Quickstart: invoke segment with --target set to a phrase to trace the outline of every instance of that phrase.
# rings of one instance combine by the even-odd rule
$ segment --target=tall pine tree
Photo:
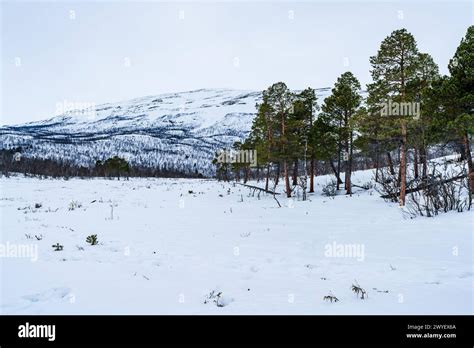
[[[373,93],[377,99],[380,98],[379,103],[386,103],[393,102],[400,103],[413,102],[408,95],[407,87],[416,77],[418,58],[418,51],[416,42],[413,36],[405,29],[400,29],[393,32],[382,41],[380,48],[375,56],[370,57],[370,62],[372,66],[371,74],[374,82],[369,88],[369,93]],[[407,161],[406,157],[407,149],[407,117],[399,117],[397,121],[400,129],[400,170],[399,174],[400,186],[400,193],[399,202],[401,206],[405,206],[406,186],[406,175]]]
[[[355,76],[350,72],[344,72],[337,80],[330,96],[325,99],[322,108],[323,113],[329,117],[332,121],[333,126],[338,127],[338,147],[339,151],[338,168],[338,176],[340,171],[341,149],[344,148],[344,155],[342,159],[345,161],[345,188],[347,194],[351,194],[351,178],[352,168],[353,146],[353,133],[352,118],[360,105],[361,101],[361,97],[359,93],[361,87],[359,82]]]

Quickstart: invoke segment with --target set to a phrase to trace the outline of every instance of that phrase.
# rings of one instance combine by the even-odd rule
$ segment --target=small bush
[[[214,303],[217,307],[223,307],[227,305],[234,300],[232,299],[224,299],[222,295],[222,292],[216,290],[212,290],[206,297],[204,304],[210,303]]]
[[[323,299],[323,300],[332,302],[337,302],[340,300],[337,297],[332,294],[332,292],[330,292],[329,295],[324,296]]]
[[[98,243],[97,235],[95,234],[93,235],[91,235],[86,238],[86,242],[92,245],[93,247],[93,245],[97,245]]]
[[[324,196],[325,196],[334,198],[337,194],[337,189],[336,191],[337,184],[335,180],[331,180],[331,181],[324,186],[323,185],[322,192]]]
[[[73,200],[73,201],[70,202],[68,208],[69,211],[72,211],[78,208],[81,208],[82,207],[82,203]]]
[[[358,284],[356,280],[354,285],[353,283],[351,288],[354,293],[358,296],[360,296],[360,299],[366,299],[368,296],[367,291],[366,293],[365,289],[361,288],[359,284]]]
[[[57,243],[54,245],[51,246],[54,248],[54,251],[62,251],[63,249],[63,245],[61,245],[58,243]]]
[[[380,194],[387,197],[389,197],[385,199],[393,203],[398,202],[398,198],[399,186],[396,174],[391,174],[388,168],[380,168],[379,172],[378,185],[375,186],[375,190]],[[407,177],[407,183],[408,181],[408,175]]]

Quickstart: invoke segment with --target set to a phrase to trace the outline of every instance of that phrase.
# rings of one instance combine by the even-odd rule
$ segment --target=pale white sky
[[[202,1],[186,2],[74,1],[23,2],[5,1],[1,3],[1,86],[0,124],[16,124],[54,116],[57,103],[68,102],[101,104],[154,94],[204,88],[226,88],[262,90],[274,82],[283,81],[292,89],[332,86],[341,73],[350,69],[364,85],[369,81],[369,56],[376,54],[381,41],[394,30],[405,27],[415,36],[420,50],[432,54],[442,73],[447,73],[446,66],[467,29],[473,22],[473,1],[375,1],[316,1],[312,2],[266,1]]]

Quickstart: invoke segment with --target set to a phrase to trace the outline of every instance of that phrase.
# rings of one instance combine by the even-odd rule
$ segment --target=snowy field
[[[341,195],[332,199],[321,195],[321,188],[330,178],[323,176],[317,178],[317,192],[309,197],[310,201],[288,200],[280,194],[281,209],[270,195],[249,197],[249,188],[210,180],[171,179],[89,180],[43,180],[19,177],[0,178],[1,242],[2,248],[0,314],[473,314],[473,212],[442,214],[435,218],[406,219],[396,204],[384,202],[375,191],[357,190],[351,198]],[[372,173],[356,172],[353,179],[356,184],[367,182]],[[350,288],[356,281],[369,296],[362,300]],[[86,237],[97,233],[99,245],[86,244]],[[22,246],[31,252],[24,257],[12,257]],[[329,293],[338,298],[338,303],[323,300]],[[62,251],[54,251],[52,244],[64,245]],[[221,296],[207,299],[212,292]]]

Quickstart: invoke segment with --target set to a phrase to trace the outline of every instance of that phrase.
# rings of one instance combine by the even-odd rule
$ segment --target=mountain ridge
[[[214,171],[211,161],[217,149],[229,147],[236,141],[245,139],[250,130],[256,111],[255,104],[261,100],[261,92],[249,90],[220,89],[203,89],[181,92],[161,94],[135,98],[121,102],[107,103],[81,110],[70,110],[62,114],[47,119],[20,124],[0,127],[0,145],[4,148],[12,148],[20,146],[27,148],[23,155],[31,157],[64,161],[83,166],[93,166],[96,161],[117,155],[126,159],[133,165],[171,169],[185,173],[201,173],[205,175],[212,175]],[[330,93],[330,87],[316,89],[319,103]]]

